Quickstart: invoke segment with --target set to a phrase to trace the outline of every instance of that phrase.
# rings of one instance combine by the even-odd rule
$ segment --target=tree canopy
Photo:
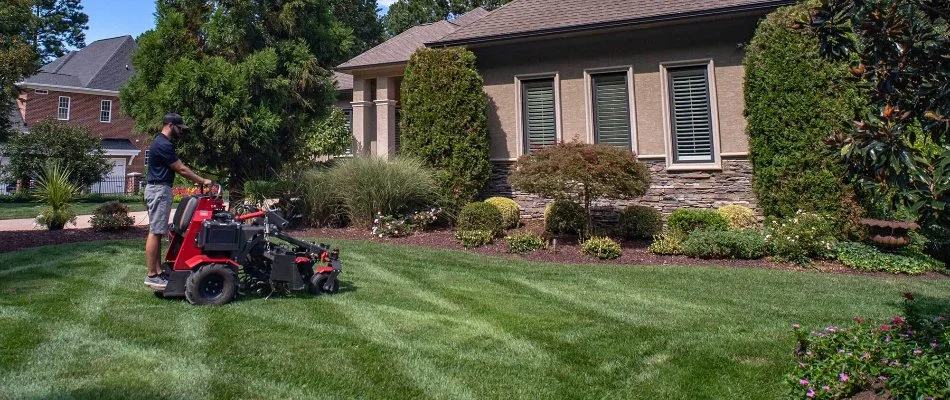
[[[496,9],[511,0],[399,0],[392,4],[383,20],[387,33],[391,36],[395,36],[417,25],[435,22],[456,17],[478,7],[483,7],[489,10]]]
[[[53,59],[65,55],[68,46],[75,48],[81,48],[85,46],[85,35],[84,30],[88,29],[89,16],[82,12],[83,8],[79,0],[33,0],[31,8],[33,17],[24,37],[43,63],[49,62]]]
[[[344,61],[362,53],[382,42],[385,37],[385,31],[378,14],[379,9],[375,0],[330,0],[333,8],[333,13],[340,23],[352,31],[352,43],[348,47]]]
[[[70,171],[69,179],[81,188],[96,184],[112,167],[105,161],[100,139],[92,134],[88,129],[56,120],[48,119],[32,125],[29,133],[21,132],[14,133],[6,145],[5,156],[10,157],[10,164],[3,169],[7,181],[36,178],[42,171],[48,160],[62,161],[62,166]]]
[[[14,84],[34,71],[37,65],[36,56],[28,44],[23,38],[23,34],[27,29],[31,20],[30,5],[32,0],[8,0],[0,3],[0,143],[4,142],[8,136],[11,125],[10,112],[14,106],[16,95],[20,92]]]
[[[240,195],[245,179],[258,178],[261,171],[280,171],[284,163],[307,157],[306,141],[320,131],[320,123],[329,111],[336,93],[329,68],[346,55],[345,43],[349,42],[349,31],[334,18],[328,2],[317,0],[245,0],[223,1],[189,0],[160,0],[157,9],[157,26],[139,37],[139,50],[132,56],[136,74],[121,92],[123,110],[134,119],[137,132],[154,134],[160,128],[162,116],[169,111],[178,111],[192,129],[179,141],[178,150],[185,162],[209,173],[227,176],[232,193]]]

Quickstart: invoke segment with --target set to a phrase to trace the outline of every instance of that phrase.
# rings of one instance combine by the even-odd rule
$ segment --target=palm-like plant
[[[47,204],[36,221],[50,230],[62,230],[66,223],[76,224],[76,214],[72,211],[71,205],[79,194],[79,187],[70,181],[70,170],[62,166],[58,161],[50,160],[45,165],[42,172],[38,178],[34,196],[39,202]]]

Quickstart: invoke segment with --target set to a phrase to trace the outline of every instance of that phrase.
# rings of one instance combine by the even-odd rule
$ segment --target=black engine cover
[[[241,225],[237,222],[232,221],[228,222],[223,222],[211,220],[207,220],[202,223],[202,228],[196,238],[197,246],[204,249],[204,251],[236,251],[240,249],[242,240],[241,229]]]

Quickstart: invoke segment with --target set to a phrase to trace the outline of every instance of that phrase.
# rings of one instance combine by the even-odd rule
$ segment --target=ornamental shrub
[[[456,233],[456,237],[465,248],[473,248],[491,244],[493,244],[496,233],[491,231],[481,230],[471,230],[467,231],[459,231]]]
[[[682,250],[681,246],[687,235],[680,232],[668,230],[662,234],[654,236],[653,243],[649,246],[648,251],[657,255],[677,255],[682,254]]]
[[[343,211],[350,221],[360,227],[369,228],[378,214],[389,215],[399,215],[431,207],[438,200],[438,190],[431,172],[415,159],[400,158],[390,161],[375,157],[357,157],[338,162],[329,169],[329,180],[337,197],[343,205]]]
[[[96,208],[93,215],[90,220],[91,227],[95,230],[100,231],[110,231],[127,229],[134,225],[135,219],[129,215],[129,208],[121,202],[117,201],[112,201],[103,204]]]
[[[793,325],[797,345],[795,351],[797,364],[786,377],[785,382],[790,398],[839,399],[860,397],[855,395],[866,391],[889,392],[887,398],[902,399],[950,399],[950,335],[950,319],[945,309],[939,314],[926,312],[926,306],[918,303],[913,294],[905,292],[904,316],[897,316],[888,321],[874,321],[855,318],[855,324],[845,327],[829,326],[819,331],[807,332],[798,325]]]
[[[546,248],[547,244],[543,238],[531,232],[525,232],[512,235],[505,238],[507,246],[507,251],[510,253],[526,253]]]
[[[710,231],[696,230],[689,234],[687,238],[681,245],[683,253],[691,257],[707,259],[757,259],[763,257],[765,246],[764,238],[759,233],[752,231]]]
[[[619,217],[618,231],[625,239],[647,239],[652,237],[662,231],[663,223],[662,216],[658,210],[648,206],[633,205],[626,208],[620,212]]]
[[[4,182],[27,181],[41,174],[47,161],[56,160],[65,169],[69,171],[68,180],[80,188],[86,188],[100,181],[113,168],[105,159],[105,154],[101,146],[101,138],[95,135],[87,128],[62,121],[46,119],[30,125],[29,132],[14,132],[10,137],[8,142],[4,143],[3,156],[9,158],[9,163],[3,167],[3,176],[0,176],[0,181]]]
[[[582,235],[589,231],[589,219],[585,209],[580,205],[572,201],[564,199],[556,199],[547,205],[544,214],[544,223],[545,231],[556,235],[567,234],[573,234]]]
[[[622,250],[620,245],[615,241],[607,237],[593,237],[582,243],[581,248],[582,252],[587,255],[593,257],[603,260],[618,258],[621,254]]]
[[[503,219],[502,215],[495,206],[484,202],[475,202],[467,204],[463,207],[458,216],[457,227],[458,231],[484,231],[491,232],[497,236],[503,231]]]
[[[725,217],[715,210],[707,209],[694,209],[682,208],[673,211],[669,217],[667,223],[668,230],[684,234],[688,234],[696,229],[725,231],[729,229],[729,224]]]
[[[425,166],[437,171],[436,179],[445,200],[443,205],[451,208],[452,214],[462,205],[474,200],[491,177],[490,140],[487,125],[488,102],[483,90],[483,79],[477,71],[475,55],[467,49],[455,47],[444,49],[420,49],[411,56],[407,64],[401,88],[401,92],[400,153],[420,159]]]
[[[767,252],[780,261],[790,261],[804,264],[815,258],[829,258],[834,257],[834,244],[838,239],[837,230],[833,224],[832,219],[819,214],[799,211],[795,216],[780,220],[774,220],[766,226],[766,238]]]
[[[503,197],[493,197],[485,200],[485,202],[494,206],[498,209],[502,216],[503,220],[503,227],[506,229],[516,228],[520,222],[520,207],[517,202],[511,199]]]
[[[835,245],[835,253],[838,260],[849,267],[863,270],[910,274],[921,274],[932,271],[945,269],[943,263],[928,256],[910,249],[904,249],[899,252],[892,253],[884,252],[873,246],[852,242],[842,242]]]
[[[750,158],[753,170],[753,189],[765,214],[774,217],[790,217],[799,209],[831,215],[840,223],[855,213],[854,190],[843,182],[844,167],[825,152],[823,140],[834,130],[853,120],[856,111],[864,108],[866,103],[856,81],[850,78],[846,62],[831,62],[820,57],[818,38],[792,27],[799,21],[809,21],[808,13],[818,1],[807,1],[801,4],[781,8],[762,21],[747,49],[745,60],[745,101],[747,112]]]
[[[754,229],[757,225],[757,220],[754,211],[750,208],[739,205],[728,205],[719,208],[717,211],[728,221],[730,229],[736,231],[747,230]]]

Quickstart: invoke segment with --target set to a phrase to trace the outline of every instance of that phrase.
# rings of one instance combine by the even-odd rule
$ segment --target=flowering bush
[[[184,197],[198,194],[198,188],[193,186],[188,187],[172,187],[173,198],[173,202],[177,203],[181,201]]]
[[[495,236],[495,232],[483,230],[469,230],[467,231],[459,231],[456,233],[456,237],[465,248],[473,248],[493,243]]]
[[[766,243],[769,254],[781,261],[791,261],[799,263],[805,263],[814,258],[831,258],[835,255],[833,246],[837,239],[836,230],[832,220],[816,213],[810,213],[799,210],[795,216],[781,220],[773,220],[766,228]]]
[[[592,237],[586,241],[581,245],[581,249],[584,254],[604,260],[609,259],[617,259],[621,254],[621,246],[615,241],[607,237]]]
[[[134,218],[129,215],[129,210],[127,206],[121,202],[117,201],[112,201],[101,205],[95,209],[94,214],[90,220],[91,227],[95,230],[100,231],[123,230],[132,226],[135,222]]]
[[[505,238],[507,246],[507,251],[510,253],[526,253],[537,250],[544,249],[546,246],[546,241],[538,235],[528,232],[511,235]]]
[[[873,322],[855,318],[856,326],[845,328],[830,326],[819,332],[806,333],[799,325],[793,325],[797,341],[796,356],[798,363],[793,372],[785,376],[790,398],[836,399],[845,398],[864,391],[888,391],[891,398],[950,399],[950,321],[946,315],[927,316],[916,310],[912,294],[907,293],[905,307],[906,318],[898,316],[887,322]]]
[[[403,237],[426,230],[431,224],[437,220],[442,211],[439,207],[434,209],[407,214],[401,217],[393,216],[387,216],[380,213],[373,221],[372,234],[379,237]]]

